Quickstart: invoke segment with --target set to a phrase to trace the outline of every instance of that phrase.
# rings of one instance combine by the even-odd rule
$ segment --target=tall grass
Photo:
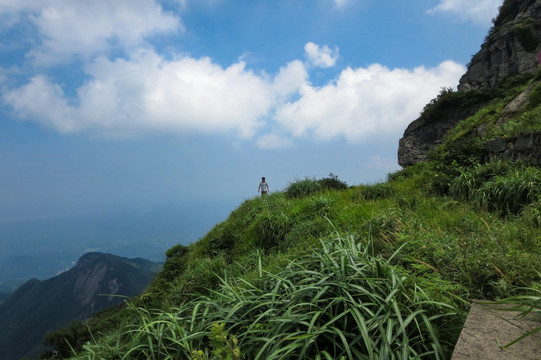
[[[452,182],[450,189],[450,193],[459,198],[472,201],[482,208],[498,211],[505,213],[516,213],[522,210],[528,205],[536,201],[541,194],[541,170],[537,168],[525,166],[524,164],[515,164],[499,161],[493,161],[489,163],[466,169],[461,175]]]
[[[438,359],[448,356],[449,344],[440,342],[448,335],[457,329],[449,329],[445,318],[456,313],[453,306],[433,301],[403,272],[391,265],[389,261],[371,253],[372,244],[359,242],[350,236],[337,236],[321,242],[321,248],[313,250],[310,255],[290,262],[286,268],[277,273],[261,272],[262,276],[250,282],[240,278],[221,278],[222,286],[210,296],[198,298],[167,311],[153,313],[143,308],[133,308],[141,317],[140,325],[121,334],[129,338],[130,350],[117,356],[123,359],[219,359],[217,353],[235,358],[256,359],[361,359],[417,358]],[[86,346],[91,358],[100,358],[100,345]]]
[[[509,296],[515,286],[525,287],[540,281],[537,264],[541,261],[541,231],[539,227],[540,197],[516,215],[504,216],[470,204],[474,194],[485,184],[507,174],[520,177],[527,167],[495,162],[467,170],[462,169],[461,186],[456,185],[456,198],[435,196],[427,184],[440,173],[426,164],[410,168],[393,175],[387,184],[363,185],[336,191],[327,190],[293,199],[280,192],[247,200],[199,241],[188,246],[177,246],[168,251],[165,267],[144,295],[130,303],[130,308],[120,315],[125,321],[114,320],[116,330],[93,328],[92,333],[102,338],[80,355],[90,358],[191,358],[199,360],[241,355],[246,359],[261,358],[382,358],[389,354],[432,358],[448,356],[458,334],[461,316],[441,316],[455,311],[442,303],[455,303],[465,311],[467,299],[491,299]],[[358,242],[346,236],[327,237],[333,231],[371,240]],[[83,344],[69,342],[79,352]],[[464,201],[460,201],[460,191],[464,192]]]

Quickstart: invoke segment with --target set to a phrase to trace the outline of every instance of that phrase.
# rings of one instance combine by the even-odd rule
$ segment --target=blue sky
[[[407,125],[417,117],[424,105],[444,87],[455,87],[472,55],[478,51],[503,0],[159,0],[0,0],[0,223],[15,220],[115,211],[172,204],[207,204],[214,201],[231,210],[245,199],[255,196],[260,176],[267,176],[271,191],[283,189],[292,180],[307,177],[323,177],[332,172],[351,185],[381,181],[387,173],[397,170],[397,143]]]

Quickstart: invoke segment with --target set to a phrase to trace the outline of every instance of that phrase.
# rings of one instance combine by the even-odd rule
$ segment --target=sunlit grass
[[[371,242],[360,242],[349,236],[336,236],[321,242],[321,247],[315,249],[308,255],[290,262],[286,268],[276,274],[260,270],[262,276],[249,282],[241,278],[222,277],[220,288],[206,297],[199,297],[167,311],[152,312],[140,307],[129,305],[140,317],[140,323],[119,336],[128,337],[129,350],[117,356],[132,359],[190,358],[194,353],[206,359],[219,350],[222,354],[237,352],[247,359],[304,359],[327,358],[361,359],[422,358],[432,359],[445,358],[454,339],[447,337],[456,333],[456,329],[449,329],[450,323],[444,319],[455,314],[456,310],[452,305],[434,301],[402,271],[390,264],[389,260],[373,254]],[[216,337],[216,324],[222,324],[221,329],[228,332],[219,336],[224,343],[211,346],[210,337]],[[90,358],[99,358],[100,345],[86,347]],[[440,336],[448,340],[444,343],[440,340]],[[105,351],[110,351],[111,346],[105,346]]]

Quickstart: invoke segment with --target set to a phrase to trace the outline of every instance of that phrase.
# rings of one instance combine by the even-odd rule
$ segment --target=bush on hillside
[[[496,160],[464,170],[461,175],[454,180],[451,185],[450,193],[457,198],[472,201],[480,207],[490,210],[505,213],[517,213],[523,210],[527,206],[535,202],[541,194],[541,169],[527,166],[522,163],[513,163]]]
[[[302,180],[298,180],[289,184],[285,191],[286,196],[291,199],[296,198],[300,198],[308,196],[313,195],[322,191],[327,190],[343,190],[348,188],[348,185],[344,182],[338,179],[338,176],[330,173],[328,177],[317,180],[314,178],[306,178]]]
[[[209,297],[201,297],[164,312],[152,313],[143,308],[133,308],[142,318],[141,325],[122,334],[129,339],[130,349],[118,349],[109,356],[128,355],[132,358],[195,358],[199,359],[218,358],[217,353],[229,359],[328,359],[409,358],[424,359],[444,358],[449,355],[457,333],[453,323],[447,321],[448,315],[455,315],[455,307],[431,300],[407,275],[384,259],[371,253],[371,245],[359,243],[351,237],[338,237],[322,241],[321,246],[310,254],[291,262],[286,268],[276,274],[261,272],[261,277],[251,281],[223,278],[221,288]],[[96,355],[105,350],[115,351],[115,346],[91,345],[86,347]]]
[[[393,195],[395,191],[393,187],[390,183],[377,183],[372,185],[364,185],[357,187],[360,191],[358,192],[360,199],[358,200],[376,200],[389,197]]]
[[[318,182],[322,187],[323,188],[329,190],[343,190],[348,188],[348,185],[344,182],[338,179],[338,176],[333,174],[334,173],[330,173],[328,177],[326,178],[319,179]]]
[[[484,88],[479,90],[461,91],[455,91],[451,88],[442,88],[438,96],[430,101],[423,109],[420,116],[422,123],[427,124],[439,120],[450,112],[457,112],[461,113],[463,118],[473,114],[479,107],[493,99],[502,95],[501,89]]]
[[[315,178],[306,178],[305,179],[296,181],[289,184],[285,191],[286,196],[289,198],[300,198],[312,195],[321,191],[322,191],[322,187]]]

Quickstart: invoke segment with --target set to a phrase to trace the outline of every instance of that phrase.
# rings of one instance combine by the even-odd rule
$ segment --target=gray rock
[[[514,6],[508,6],[509,20],[501,25],[494,25],[478,53],[473,56],[467,71],[460,80],[458,87],[461,91],[486,87],[493,87],[508,76],[536,72],[539,64],[537,55],[541,49],[541,7],[541,0],[514,0],[505,2],[514,3]]]
[[[536,72],[540,66],[536,55],[541,51],[541,0],[506,0],[494,25],[478,53],[473,57],[467,71],[462,77],[458,86],[459,91],[465,91],[495,86],[509,76],[521,74],[531,74]],[[447,109],[444,113],[439,115],[437,119],[431,119],[429,123],[421,117],[414,121],[408,126],[399,142],[398,155],[398,163],[404,167],[426,160],[429,152],[441,143],[447,131],[456,126],[459,122],[472,114],[475,109]],[[510,148],[502,148],[502,140],[487,144],[488,157],[498,156],[513,159],[521,159],[525,157],[524,151]],[[512,101],[504,110],[497,126],[501,125],[523,106],[527,103],[529,95],[535,84],[534,84]],[[535,149],[521,140],[517,144],[513,142],[505,142],[506,145],[513,146],[530,150]],[[528,156],[539,163],[538,147],[537,152]],[[481,135],[486,129],[481,127],[475,130]]]
[[[451,360],[534,360],[541,359],[541,333],[534,334],[504,349],[503,347],[529,331],[534,329],[541,325],[538,313],[533,312],[524,317],[520,316],[521,312],[512,311],[512,306],[473,303],[469,313],[459,339],[455,347]]]

